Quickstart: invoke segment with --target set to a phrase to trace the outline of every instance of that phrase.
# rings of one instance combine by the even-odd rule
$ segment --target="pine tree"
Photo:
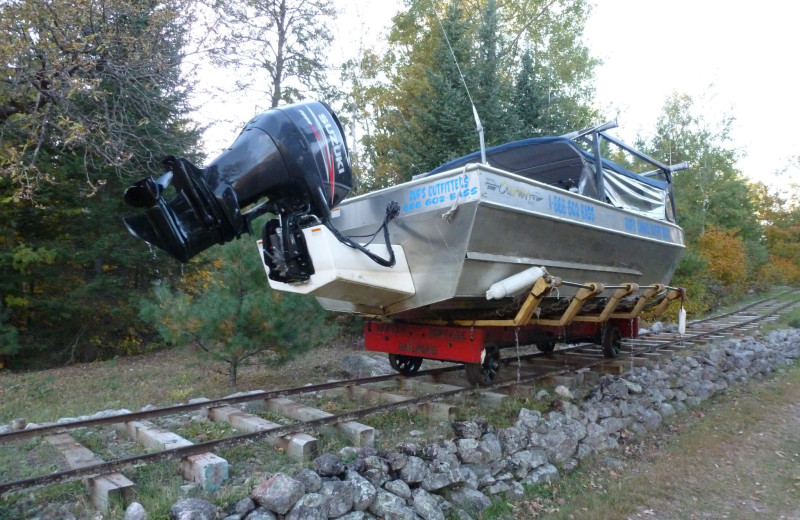
[[[405,107],[398,107],[403,114],[403,124],[395,129],[396,148],[392,150],[392,164],[402,172],[402,179],[409,180],[412,175],[426,172],[447,161],[475,149],[477,142],[469,97],[461,74],[472,61],[470,50],[471,42],[469,35],[470,28],[464,19],[464,13],[456,1],[448,5],[446,17],[440,21],[434,17],[428,37],[431,41],[431,65],[425,69],[422,81],[410,95]],[[465,77],[472,76],[467,69]]]
[[[193,295],[185,291],[171,289],[164,283],[156,287],[154,300],[143,302],[141,317],[154,325],[165,340],[176,345],[191,344],[197,347],[205,357],[228,364],[229,386],[237,385],[238,371],[243,362],[257,355],[264,355],[273,363],[280,364],[309,349],[322,345],[335,334],[335,327],[325,321],[326,315],[314,298],[271,290],[255,244],[249,240],[237,240],[205,253],[209,255],[214,268],[206,282],[207,287],[198,294]]]
[[[517,117],[515,127],[515,138],[520,139],[542,135],[542,127],[543,115],[546,108],[546,94],[536,80],[534,74],[533,59],[530,51],[526,50],[522,56],[519,71],[516,78],[513,99],[513,106]]]
[[[479,147],[468,89],[481,119],[488,146],[515,138],[559,134],[586,126],[596,120],[596,111],[591,108],[592,96],[591,80],[596,62],[580,40],[589,6],[583,1],[516,0],[498,5],[496,0],[485,0],[471,4],[449,1],[410,0],[407,11],[397,15],[389,40],[390,48],[380,66],[392,72],[386,84],[374,86],[372,98],[376,106],[374,131],[361,143],[373,162],[375,186],[397,183],[441,165],[448,160],[476,151]],[[519,49],[527,49],[530,53],[519,58]],[[453,50],[452,55],[443,34],[447,35]],[[464,81],[458,73],[456,62],[462,69]]]
[[[486,146],[490,146],[513,140],[515,133],[515,117],[509,109],[513,100],[511,94],[510,85],[500,53],[503,46],[503,33],[499,25],[497,4],[495,0],[488,0],[485,9],[482,13],[478,34],[478,58],[475,65],[472,69],[477,77],[477,87],[474,94],[476,107],[484,127]],[[474,142],[472,150],[476,149]]]
[[[0,4],[0,30],[6,39],[0,46],[0,66],[7,81],[0,83],[0,310],[6,329],[15,329],[19,348],[5,359],[7,366],[22,367],[34,364],[92,360],[122,353],[141,352],[147,335],[136,326],[136,302],[155,276],[169,274],[170,268],[158,265],[145,245],[126,234],[120,218],[126,213],[120,196],[130,181],[162,172],[161,157],[171,154],[192,155],[199,141],[199,134],[187,118],[189,82],[181,67],[187,34],[185,28],[195,3],[179,0],[155,3],[112,0],[107,2],[22,0]]]

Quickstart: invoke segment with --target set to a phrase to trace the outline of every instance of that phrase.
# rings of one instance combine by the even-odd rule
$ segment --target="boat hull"
[[[383,221],[387,204],[394,200],[400,204],[401,214],[390,223],[391,243],[402,245],[415,288],[415,294],[382,308],[325,298],[318,298],[324,308],[335,311],[385,316],[410,321],[432,319],[454,320],[475,318],[482,315],[500,315],[505,307],[513,307],[513,298],[486,300],[486,291],[492,284],[533,266],[544,266],[551,275],[573,282],[598,282],[609,286],[630,282],[644,285],[668,283],[676,268],[684,249],[683,231],[676,224],[651,218],[555,187],[484,165],[472,164],[457,170],[442,173],[343,201],[331,220],[341,232],[351,236],[370,235]],[[574,294],[576,288],[561,286],[558,296],[566,298]]]

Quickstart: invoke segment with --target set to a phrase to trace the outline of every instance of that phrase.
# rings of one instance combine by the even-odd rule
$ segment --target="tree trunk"
[[[234,388],[237,383],[238,360],[230,360],[229,375],[229,387]]]

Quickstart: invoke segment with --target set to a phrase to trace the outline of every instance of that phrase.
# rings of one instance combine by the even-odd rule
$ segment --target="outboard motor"
[[[204,168],[198,168],[185,159],[169,157],[163,161],[169,171],[156,180],[151,177],[140,180],[125,192],[125,201],[134,207],[147,208],[144,214],[124,218],[127,228],[135,236],[165,251],[183,263],[212,245],[226,243],[246,232],[251,233],[251,220],[265,213],[273,213],[278,217],[265,224],[263,232],[263,250],[272,280],[290,283],[307,280],[314,271],[306,250],[301,228],[313,224],[329,224],[331,210],[350,192],[352,172],[342,126],[330,107],[322,102],[308,102],[269,110],[250,121],[230,148]],[[170,182],[177,192],[168,202],[162,197]],[[242,210],[263,198],[268,200],[246,212]]]

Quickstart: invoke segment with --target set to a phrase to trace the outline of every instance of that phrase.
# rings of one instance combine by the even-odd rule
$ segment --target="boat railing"
[[[673,165],[667,165],[616,138],[609,135],[603,131],[599,131],[596,133],[606,140],[636,157],[656,167],[657,171],[665,173],[667,182],[672,183],[671,173],[689,168],[689,162],[683,162]],[[647,176],[655,172],[648,172],[640,175]]]
[[[602,124],[576,131],[560,136],[567,139],[575,140],[589,134],[601,132],[612,129],[618,127],[618,123],[615,119]]]
[[[562,136],[577,142],[581,142],[591,148],[595,167],[595,181],[598,193],[602,198],[606,192],[606,170],[601,152],[601,144],[604,139],[631,155],[655,168],[656,169],[642,173],[635,173],[636,176],[648,178],[663,174],[664,180],[667,184],[666,190],[669,196],[667,202],[671,210],[671,214],[675,216],[674,198],[672,194],[672,174],[677,171],[688,169],[689,165],[686,161],[673,165],[668,165],[661,162],[619,139],[609,135],[606,131],[617,127],[617,121],[614,120]]]

